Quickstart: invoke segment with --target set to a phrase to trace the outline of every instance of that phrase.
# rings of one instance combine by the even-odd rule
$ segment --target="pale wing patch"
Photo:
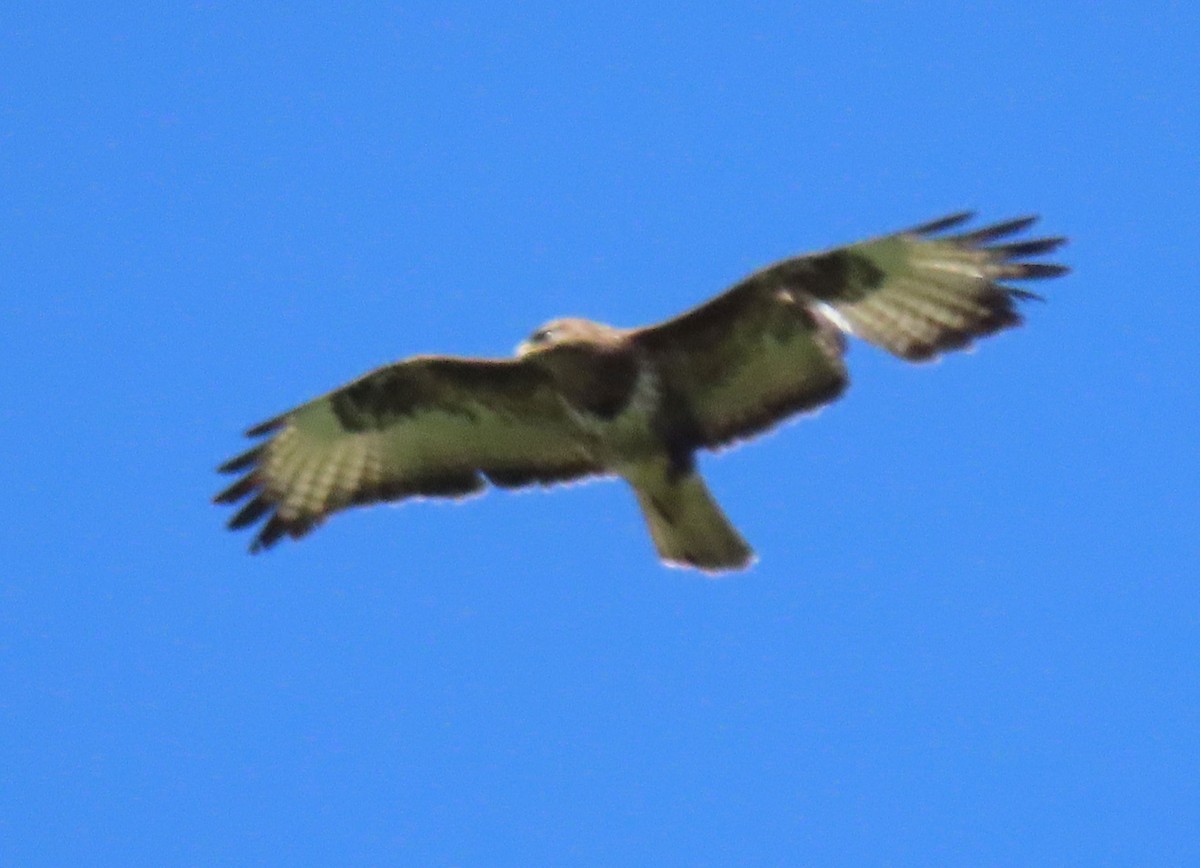
[[[854,335],[854,327],[842,314],[835,306],[823,301],[814,301],[812,304],[814,308],[819,314],[832,323],[841,331],[847,334]]]

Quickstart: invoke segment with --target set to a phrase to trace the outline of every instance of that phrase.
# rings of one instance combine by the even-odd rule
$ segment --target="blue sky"
[[[1179,864],[1200,859],[1198,491],[1196,353],[1200,13],[1187,3],[639,4],[621,12],[532,4],[13,4],[0,13],[0,256],[5,520],[0,526],[0,862],[7,864],[757,864],[806,863]],[[671,316],[775,258],[907,226],[963,207],[995,220],[1037,210],[1047,232],[1070,234],[1071,277],[1048,284],[1026,327],[933,366],[909,367],[861,344],[850,350],[853,387],[841,403],[739,450],[701,460],[712,488],[762,558],[751,573],[717,582],[658,566],[629,492],[616,483],[361,511],[336,518],[309,539],[252,559],[209,501],[243,428],[390,360],[421,352],[503,355],[542,320],[571,313],[629,326]]]

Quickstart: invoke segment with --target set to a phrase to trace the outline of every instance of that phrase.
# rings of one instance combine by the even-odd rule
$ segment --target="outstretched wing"
[[[590,456],[586,436],[572,421],[543,371],[519,360],[479,360],[442,357],[418,357],[377,370],[333,392],[250,429],[246,436],[271,438],[221,466],[219,472],[245,474],[213,500],[230,505],[248,499],[228,524],[235,530],[266,519],[251,545],[251,552],[269,547],[285,535],[299,539],[332,513],[344,508],[419,495],[459,497],[481,490],[488,482],[504,487],[561,481],[605,472]]]
[[[945,235],[972,215],[959,214],[906,231],[823,252],[784,260],[758,271],[713,300],[677,318],[633,333],[634,340],[650,352],[665,380],[682,395],[697,446],[714,446],[759,432],[792,413],[835,400],[848,382],[842,362],[841,332],[855,334],[903,358],[925,360],[1021,322],[1015,302],[1039,297],[1003,281],[1048,278],[1066,273],[1066,266],[1024,260],[1049,253],[1066,242],[1058,237],[994,244],[1028,228],[1037,218],[1027,217],[960,234]]]
[[[790,289],[814,301],[843,329],[910,361],[922,361],[967,345],[978,338],[1022,323],[1014,302],[1041,298],[1025,290],[1006,285],[1003,281],[1054,278],[1070,271],[1065,265],[1024,261],[1052,252],[1067,242],[1063,236],[994,244],[1028,229],[1038,218],[1029,216],[958,234],[943,234],[971,219],[972,213],[960,213],[902,232],[817,254],[784,260],[754,274],[747,280]]]

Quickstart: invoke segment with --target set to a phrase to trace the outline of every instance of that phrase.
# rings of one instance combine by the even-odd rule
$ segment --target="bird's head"
[[[621,339],[621,331],[610,326],[578,318],[565,318],[550,321],[537,329],[516,348],[516,355],[521,358],[555,348],[572,346],[581,347],[605,347]]]

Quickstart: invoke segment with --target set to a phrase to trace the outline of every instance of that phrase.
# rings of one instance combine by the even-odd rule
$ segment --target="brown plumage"
[[[896,234],[772,264],[699,307],[656,326],[627,330],[579,319],[555,320],[533,333],[511,360],[416,357],[385,367],[254,428],[247,435],[270,438],[218,468],[242,476],[214,499],[219,504],[242,504],[228,525],[235,530],[262,522],[250,548],[268,548],[284,536],[301,538],[334,512],[353,506],[417,496],[463,497],[492,484],[503,488],[547,484],[595,476],[622,476],[633,488],[658,552],[665,561],[715,572],[745,567],[754,556],[695,471],[694,452],[753,436],[793,414],[834,401],[849,383],[843,361],[844,335],[855,334],[906,360],[925,360],[1021,322],[1016,303],[1038,297],[1004,282],[1061,276],[1066,266],[1024,260],[1053,252],[1066,241],[1057,237],[996,244],[1030,227],[1032,216],[948,236],[971,215],[960,214]]]

